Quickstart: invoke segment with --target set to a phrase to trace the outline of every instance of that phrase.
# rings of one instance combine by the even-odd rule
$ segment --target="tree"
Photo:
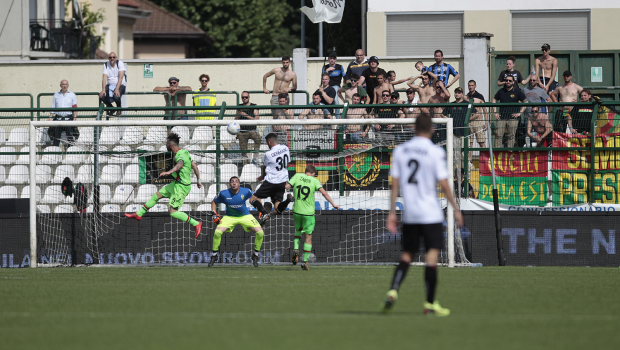
[[[293,10],[286,0],[187,0],[183,1],[173,0],[150,0],[155,4],[186,19],[206,32],[215,42],[212,48],[199,48],[198,53],[205,57],[274,57],[286,55],[292,55],[292,51],[298,41],[291,33],[289,24],[284,22]]]
[[[101,8],[94,11],[91,3],[85,2],[80,4],[84,26],[85,26],[82,39],[81,37],[83,48],[83,57],[90,57],[90,48],[91,40],[95,40],[100,39],[99,44],[104,43],[104,38],[95,36],[96,32],[93,24],[101,22],[105,20],[105,10]],[[67,11],[72,11],[72,0],[65,0],[65,13],[70,13]]]

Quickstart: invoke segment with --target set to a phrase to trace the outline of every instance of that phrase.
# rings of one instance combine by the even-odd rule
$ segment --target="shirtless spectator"
[[[367,104],[380,103],[381,99],[376,100],[374,95],[375,89],[379,84],[377,80],[378,74],[382,73],[385,78],[386,73],[382,68],[378,68],[379,62],[377,56],[371,56],[368,61],[370,66],[362,73],[359,84],[363,86],[364,84],[368,95],[368,99],[366,101]],[[389,91],[392,92],[393,88],[392,89],[391,84]]]
[[[365,89],[359,85],[359,78],[360,78],[358,74],[352,73],[350,81],[337,91],[337,93],[341,100],[345,101],[351,104],[353,95],[357,93],[360,97],[362,104],[367,98],[367,94]],[[344,96],[342,95],[344,92]]]
[[[116,103],[116,107],[121,107],[121,98],[124,93],[125,95],[125,88],[127,83],[125,63],[117,59],[117,55],[112,51],[109,55],[109,61],[103,64],[102,90],[99,94],[100,101],[104,103],[108,107],[112,107],[112,101]],[[120,116],[120,111],[116,114]]]
[[[589,135],[591,130],[591,123],[593,112],[593,106],[579,106],[576,113],[574,113],[573,124],[574,129],[580,134]],[[580,93],[580,98],[579,102],[586,102],[592,103],[594,99],[593,98],[591,91],[587,89],[583,89]]]
[[[169,101],[168,94],[164,94],[164,97],[166,106],[173,106],[174,102],[176,96],[178,91],[192,91],[192,88],[189,86],[179,86],[179,79],[175,77],[170,77],[168,81],[169,85],[168,87],[157,87],[153,89],[153,91],[160,92],[169,92],[171,100],[173,101]],[[176,100],[179,106],[186,106],[186,94],[181,93],[177,96]],[[171,118],[172,120],[177,119],[176,117],[177,111],[170,111]],[[186,116],[177,118],[180,120],[186,120],[189,118]],[[181,113],[178,114],[186,114],[185,110]],[[165,120],[168,117],[164,117]]]
[[[406,100],[402,101],[402,104],[409,106],[403,109],[403,110],[407,115],[407,117],[415,117],[415,110],[413,106],[417,105],[419,101],[419,99],[415,92],[414,88],[410,88],[406,90]]]
[[[282,59],[282,67],[277,67],[266,73],[263,77],[263,90],[265,94],[272,94],[270,102],[271,105],[279,105],[279,95],[282,93],[288,94],[290,92],[294,92],[297,88],[297,75],[290,68],[290,57],[284,56]],[[271,92],[266,88],[268,78],[273,75],[275,75],[273,89]],[[276,114],[274,109],[271,114]]]
[[[294,119],[294,109],[274,109],[273,119]],[[287,132],[292,127],[289,125],[274,125],[272,129],[273,132],[278,134],[278,137],[282,136],[282,140],[287,140]],[[288,93],[281,93],[278,97],[278,104],[281,106],[285,106],[289,104],[288,97]],[[266,131],[269,128],[265,128]]]
[[[470,117],[469,128],[470,134],[475,134],[478,143],[480,147],[485,148],[486,136],[485,132],[488,119],[485,119],[486,107],[478,107]],[[476,91],[476,84],[475,80],[470,80],[468,83],[468,93],[464,98],[469,101],[473,100],[474,103],[485,103],[485,99],[483,95]],[[474,137],[472,136],[470,139],[470,148],[474,147],[473,146]]]
[[[493,112],[497,121],[496,124],[494,147],[498,148],[502,147],[502,140],[504,135],[507,134],[507,147],[511,148],[514,147],[516,134],[520,117],[524,111],[526,106],[522,107],[523,108],[510,106],[511,107],[500,107],[498,114],[497,112],[497,108],[493,106]],[[507,76],[503,88],[498,90],[493,99],[492,103],[518,103],[527,102],[525,95],[522,90],[516,89],[514,86],[515,82],[513,76]]]
[[[257,130],[257,125],[240,125],[240,131],[236,136],[239,141],[240,150],[247,150],[249,141],[250,139],[254,141],[254,150],[257,154],[259,152],[261,141],[261,137]],[[238,109],[235,118],[237,120],[259,120],[259,109],[248,109]],[[243,91],[241,95],[242,102],[239,106],[255,106],[256,104],[250,102],[250,95],[248,91]],[[245,163],[248,155],[246,153],[241,153]]]
[[[355,53],[355,60],[351,61],[348,66],[345,75],[345,83],[349,83],[353,74],[356,74],[361,77],[363,72],[369,67],[368,62],[365,58],[365,54],[362,49],[358,49]],[[359,86],[363,86],[360,83]]]
[[[550,55],[550,44],[545,44],[541,46],[542,56],[538,57],[535,61],[535,65],[536,75],[539,76],[545,90],[549,94],[555,90],[558,84],[554,79],[557,71],[558,63],[557,59]]]
[[[531,114],[528,118],[527,127],[527,134],[531,139],[537,143],[537,147],[547,147],[551,146],[552,142],[552,126],[546,114],[540,113],[540,106],[535,106],[531,108]],[[532,127],[536,132],[536,136],[532,132]]]
[[[580,94],[583,89],[581,86],[571,81],[572,77],[572,73],[568,70],[563,72],[563,78],[565,83],[563,85],[559,86],[552,92],[550,96],[553,102],[577,102]],[[578,132],[573,128],[572,119],[572,115],[573,106],[564,106],[556,110],[553,126],[554,126],[554,131],[561,132],[566,132],[567,126],[572,134]]]
[[[418,93],[419,99],[419,104],[427,104],[431,96],[435,95],[435,91],[430,82],[432,76],[430,72],[426,72],[422,74],[422,75],[409,80],[407,83],[408,86],[416,92]],[[422,79],[422,85],[419,86],[414,84],[415,80],[420,79],[418,78]]]
[[[506,61],[506,65],[507,69],[500,72],[498,79],[497,85],[502,87],[505,83],[505,77],[509,75],[513,76],[513,77],[518,84],[515,84],[515,88],[519,88],[519,84],[526,85],[531,77],[524,79],[520,71],[514,69],[514,67],[516,60],[515,56],[510,56]]]
[[[451,95],[441,80],[436,80],[435,84],[435,95],[431,96],[428,101],[429,104],[438,104],[449,103]],[[443,107],[433,107],[431,112],[431,116],[435,118],[439,118],[443,117]]]
[[[399,84],[407,82],[410,78],[404,79],[396,80],[396,75],[395,71],[392,70],[387,72],[387,81],[393,86],[399,85]]]
[[[346,125],[344,130],[345,136],[349,134],[348,138],[351,142],[356,143],[363,142],[367,136],[370,129],[370,125]],[[356,105],[361,105],[361,96],[355,92],[352,97],[352,104],[355,106],[351,106],[348,110],[346,118],[349,119],[361,119],[370,118],[365,108],[361,108]]]
[[[374,96],[373,101],[381,101],[382,99],[382,91],[387,90],[391,92],[389,93],[393,92],[393,88],[386,78],[386,75],[382,73],[378,73],[376,77],[377,84],[374,90]]]
[[[305,109],[299,114],[299,119],[333,119],[333,117],[328,110],[320,107],[314,108]],[[313,95],[313,100],[310,105],[317,106],[322,106],[321,99],[321,94],[315,92]],[[303,125],[304,129],[309,130],[324,129],[323,125]]]

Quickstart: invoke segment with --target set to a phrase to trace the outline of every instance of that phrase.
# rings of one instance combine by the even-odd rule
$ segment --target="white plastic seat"
[[[111,191],[110,186],[106,185],[99,185],[99,203],[101,204],[105,204],[110,202],[111,198]],[[88,192],[89,190],[88,196],[89,194],[88,202],[90,203],[94,202],[94,192],[92,188],[87,188]]]
[[[28,167],[24,165],[15,165],[10,168],[9,173],[4,183],[11,184],[21,184],[25,183],[29,181],[29,174]]]
[[[204,186],[200,188],[197,187],[197,184],[191,184],[191,188],[190,192],[187,197],[186,196],[185,202],[192,203],[198,203],[203,201],[205,197],[205,190]]]
[[[74,211],[74,207],[71,205],[63,204],[65,205],[57,205],[54,210],[55,215],[56,214],[65,213],[73,213]]]
[[[134,185],[120,185],[116,187],[114,194],[110,201],[110,203],[130,203],[134,201],[134,197],[135,193],[133,186]]]
[[[215,150],[216,152],[216,146],[214,145],[209,145],[206,149],[206,151],[210,151],[213,153],[203,153],[204,155],[204,162],[209,163],[215,163],[216,161],[216,155]],[[220,159],[222,159],[222,154],[220,154]]]
[[[129,164],[125,169],[123,176],[123,183],[128,184],[134,184],[139,182],[140,169],[138,164]]]
[[[112,152],[120,152],[116,154],[110,154],[108,160],[108,164],[124,164],[131,163],[134,156],[131,152],[131,147],[125,145],[121,145],[113,148]]]
[[[64,160],[61,162],[64,164],[83,164],[86,158],[86,156],[83,148],[76,146],[72,146],[67,149],[67,153]],[[73,152],[81,152],[79,153],[70,154]]]
[[[0,166],[0,182],[4,182],[6,179],[6,173],[5,168],[4,166]]]
[[[50,128],[37,128],[36,131],[36,144],[42,146],[51,143],[51,140],[48,134],[48,129]]]
[[[137,150],[145,151],[150,152],[155,152],[155,148],[153,146],[149,145],[142,145],[138,147],[137,146]],[[132,158],[132,163],[138,163],[139,161],[139,157],[143,156],[146,154],[139,152],[137,152],[135,156],[135,157]]]
[[[379,198],[390,198],[391,194],[391,191],[389,190],[377,190],[373,191],[372,197]]]
[[[108,148],[105,146],[99,146],[99,154],[98,161],[100,164],[103,163],[107,163],[109,158],[109,154],[101,154],[101,152],[107,152]],[[86,161],[86,163],[91,164],[95,163],[94,162],[94,153],[90,153]]]
[[[209,203],[212,202],[212,201],[218,193],[216,191],[216,185],[214,184],[209,186],[205,199],[205,201]],[[225,184],[220,184],[220,191],[226,190],[229,187],[225,185],[223,185]]]
[[[0,198],[5,199],[18,198],[17,192],[17,188],[14,186],[4,186],[0,187]]]
[[[193,133],[191,141],[192,144],[208,144],[213,143],[213,132],[211,127],[209,126],[200,126],[196,127]]]
[[[165,127],[159,126],[153,126],[148,129],[146,137],[144,141],[142,142],[145,144],[160,144],[165,143],[165,142],[167,135],[167,131]]]
[[[220,142],[221,144],[234,143],[237,141],[236,136],[231,134],[227,131],[227,126],[221,126],[220,129]]]
[[[134,145],[142,143],[143,139],[143,133],[142,128],[134,126],[130,126],[125,128],[121,142],[120,141],[121,145]]]
[[[48,205],[44,205],[38,204],[36,208],[37,208],[37,213],[42,213],[47,214],[51,213],[50,207]]]
[[[53,186],[49,186],[45,189],[44,194],[40,201],[40,203],[47,204],[57,204],[65,201],[65,198],[61,191],[61,186],[59,185],[51,185]]]
[[[228,183],[231,177],[235,176],[239,176],[237,166],[233,164],[221,164],[220,167],[220,182],[223,183]]]
[[[130,204],[125,207],[125,211],[126,213],[137,212],[142,206],[143,205],[135,204]]]
[[[103,213],[108,213],[121,212],[119,205],[115,204],[107,204],[102,206],[100,211]]]
[[[168,207],[166,204],[158,203],[149,210],[151,212],[168,212]]]
[[[256,178],[260,176],[261,174],[261,169],[257,166],[253,164],[247,164],[243,166],[240,178],[241,183],[242,182],[256,182]]]
[[[5,144],[8,146],[21,146],[29,143],[29,133],[27,129],[25,128],[13,128],[10,133],[8,139]]]
[[[26,165],[29,164],[29,146],[24,146],[26,147],[22,147],[20,151],[21,153],[25,153],[27,154],[22,154],[18,156],[17,160],[14,162],[17,164],[22,164]],[[37,162],[39,158],[37,154],[36,157]]]
[[[65,178],[65,177],[69,177],[70,179],[74,179],[75,177],[75,171],[73,165],[59,165],[56,169],[55,174],[52,180],[52,183],[57,184],[61,184]]]
[[[201,182],[204,184],[213,182],[215,178],[214,176],[215,174],[214,166],[210,164],[198,164],[197,166],[200,174]],[[192,182],[197,182],[197,178],[192,170],[191,177]]]
[[[76,140],[76,144],[86,145],[90,145],[94,143],[94,128],[92,127],[80,127],[79,129],[80,135],[77,141]]]
[[[200,146],[194,145],[188,145],[183,148],[189,151],[194,162],[199,163],[204,163],[205,161],[203,154],[195,151],[201,151],[201,150]]]
[[[104,166],[101,172],[100,183],[105,184],[114,184],[120,182],[121,178],[121,167],[118,165],[108,165]]]
[[[188,144],[190,141],[190,135],[189,128],[186,126],[176,126],[171,129],[171,133],[175,133],[180,136],[179,137],[180,141],[180,144]]]
[[[80,182],[84,184],[88,184],[93,183],[94,174],[93,173],[93,165],[87,164],[86,165],[82,165],[78,170],[76,182]]]
[[[206,211],[210,211],[211,209],[211,205],[209,204],[200,204],[196,209],[196,211],[202,212]]]
[[[102,145],[109,145],[109,146],[117,144],[120,142],[120,131],[118,127],[104,127],[101,132],[101,134],[99,140],[99,144]]]
[[[149,184],[144,184],[139,187],[136,195],[134,199],[135,204],[136,203],[145,203],[157,192],[157,188],[155,185]]]
[[[0,147],[0,164],[7,165],[9,165],[15,163],[16,159],[16,155],[12,154],[1,154],[4,153],[14,153],[16,148],[12,147]]]
[[[49,153],[54,153],[63,152],[61,148],[58,146],[50,146],[46,148],[45,148],[41,157],[40,164],[45,164],[54,165],[60,163],[62,160],[62,154],[51,154]]]
[[[38,164],[36,167],[36,183],[41,184],[46,184],[50,182],[52,180],[53,174],[50,166],[46,165]]]

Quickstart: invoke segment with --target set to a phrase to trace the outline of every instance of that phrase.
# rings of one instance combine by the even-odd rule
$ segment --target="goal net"
[[[121,118],[112,117],[105,121],[71,121],[80,136],[69,139],[64,132],[58,146],[51,146],[49,128],[66,127],[66,122],[39,121],[30,123],[30,178],[29,191],[37,194],[31,204],[31,246],[32,266],[155,264],[206,264],[209,260],[215,226],[207,214],[211,209],[211,202],[218,192],[227,188],[230,177],[238,176],[243,186],[257,191],[264,153],[268,148],[263,137],[270,132],[278,133],[279,142],[290,146],[291,158],[286,166],[291,177],[311,163],[318,169],[317,176],[324,188],[341,210],[336,212],[319,192],[315,193],[316,223],[311,263],[346,264],[394,263],[400,254],[400,236],[389,233],[385,227],[390,201],[391,178],[389,172],[393,148],[414,136],[413,119],[307,119],[303,109],[293,109],[292,119],[272,119],[275,110],[284,110],[284,106],[274,106],[269,109],[255,108],[261,117],[257,120],[235,120],[241,127],[241,133],[232,136],[226,127],[240,112],[238,107],[227,108],[221,120],[200,119],[192,110],[177,111],[179,119],[186,113],[190,120],[166,120],[142,109],[125,112]],[[167,198],[160,199],[140,221],[126,219],[124,213],[137,212],[152,195],[172,180],[158,175],[172,167],[172,154],[166,151],[165,140],[169,131],[180,135],[181,147],[189,151],[200,172],[201,189],[193,172],[191,190],[179,210],[204,223],[201,235],[195,239],[193,226],[169,216]],[[289,263],[293,250],[294,225],[291,210],[273,217],[264,226],[265,236],[261,251],[261,263]],[[255,236],[238,228],[223,235],[220,250],[222,263],[249,263]],[[453,213],[443,194],[438,193],[446,212],[445,231],[446,245],[440,256],[440,263],[450,266],[468,265],[459,231],[455,229]],[[452,119],[434,118],[433,122],[440,126],[434,141],[447,150],[449,174],[454,173],[453,150]],[[63,183],[68,177],[72,182],[73,195],[69,196]],[[397,207],[399,213],[403,202],[399,197]],[[339,111],[344,115],[352,110],[346,108]],[[423,251],[416,262],[423,263]],[[258,214],[248,202],[251,213]]]

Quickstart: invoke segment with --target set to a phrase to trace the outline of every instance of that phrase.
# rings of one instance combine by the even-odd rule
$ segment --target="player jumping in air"
[[[232,231],[239,223],[246,232],[251,231],[255,233],[255,238],[254,251],[251,257],[254,266],[258,268],[259,252],[263,241],[264,231],[256,219],[250,213],[245,203],[245,201],[255,193],[249,189],[240,186],[240,181],[238,177],[234,176],[229,179],[230,188],[222,191],[211,202],[212,211],[208,213],[212,215],[214,223],[218,224],[214,232],[213,243],[213,251],[208,266],[212,267],[215,262],[219,259],[219,249],[222,234],[228,231]],[[221,220],[217,212],[217,203],[224,203],[226,206],[226,215]]]
[[[292,196],[288,195],[287,200],[281,202],[284,196],[286,183],[289,178],[287,167],[291,159],[289,148],[285,145],[278,144],[278,136],[274,133],[269,133],[265,138],[270,149],[265,153],[264,164],[261,170],[261,176],[257,177],[257,181],[264,181],[258,190],[251,196],[250,203],[261,213],[260,224],[262,227],[272,214],[281,214],[292,200]],[[274,204],[274,211],[268,212],[264,207],[259,199],[270,198]]]
[[[308,265],[308,258],[311,252],[312,246],[312,236],[315,226],[315,199],[314,194],[317,189],[334,208],[341,209],[333,201],[329,195],[323,188],[319,180],[315,178],[316,174],[316,168],[312,165],[307,165],[304,174],[298,173],[291,178],[286,185],[286,189],[293,188],[294,203],[293,208],[293,214],[295,226],[294,245],[294,251],[292,259],[292,263],[296,265],[298,261],[298,254],[300,239],[305,232],[305,242],[303,248],[304,252],[302,270],[309,270]]]
[[[125,216],[132,219],[141,220],[143,215],[151,208],[163,197],[169,198],[169,212],[172,217],[190,223],[195,229],[196,237],[200,234],[203,223],[192,218],[185,213],[177,210],[182,206],[185,199],[191,189],[191,169],[193,169],[197,178],[197,187],[201,189],[200,175],[199,170],[188,151],[179,147],[179,136],[174,133],[170,133],[166,140],[166,146],[168,150],[173,153],[176,164],[172,169],[161,173],[158,177],[164,177],[172,174],[174,181],[167,185],[157,192],[135,213],[126,213]]]
[[[463,217],[455,202],[448,183],[448,173],[446,167],[446,153],[442,148],[433,144],[431,140],[433,129],[430,114],[422,113],[417,118],[415,123],[417,136],[395,148],[393,152],[393,162],[391,168],[392,183],[391,198],[391,207],[386,224],[387,229],[394,234],[398,232],[398,223],[395,210],[396,199],[399,194],[399,187],[403,197],[404,208],[402,214],[402,242],[403,250],[385,301],[382,305],[384,313],[389,312],[398,298],[398,290],[407,272],[415,254],[419,249],[420,236],[424,237],[425,252],[425,271],[426,301],[424,305],[424,313],[440,316],[446,316],[450,314],[450,309],[442,308],[435,298],[435,293],[437,282],[437,264],[439,252],[443,247],[443,235],[442,224],[444,220],[443,211],[437,195],[436,186],[438,182],[447,199],[454,208],[454,217],[459,226],[463,226]]]

